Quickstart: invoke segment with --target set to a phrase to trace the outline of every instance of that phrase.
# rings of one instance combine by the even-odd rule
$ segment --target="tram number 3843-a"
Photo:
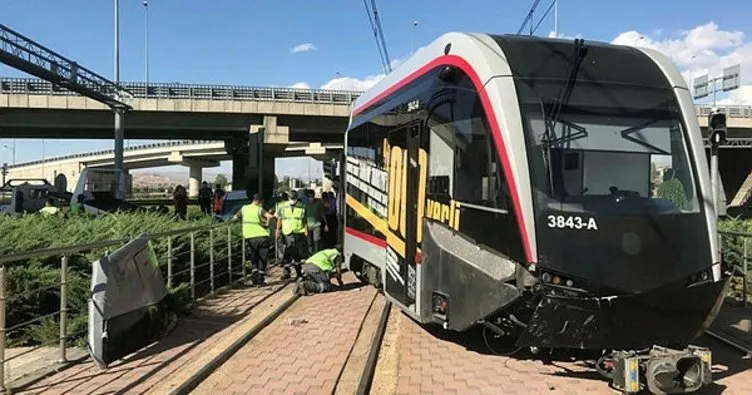
[[[547,224],[549,228],[558,228],[560,229],[565,228],[581,230],[593,230],[597,231],[598,227],[595,218],[584,218],[577,216],[549,215],[547,217]]]

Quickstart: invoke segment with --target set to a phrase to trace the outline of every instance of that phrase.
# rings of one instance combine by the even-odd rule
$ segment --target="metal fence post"
[[[744,236],[743,247],[743,279],[742,277],[743,285],[743,306],[746,307],[748,299],[747,292],[748,294],[748,271],[747,273],[748,267],[748,238]]]
[[[60,276],[61,280],[60,293],[60,337],[59,341],[60,353],[60,362],[64,362],[67,360],[66,355],[67,324],[67,316],[68,284],[67,280],[68,262],[68,256],[63,254],[61,261],[61,269]]]
[[[0,264],[0,392],[1,390],[4,394],[6,390],[5,381],[5,367],[6,325],[6,267],[4,264]]]
[[[231,226],[228,226],[227,233],[228,255],[228,266],[229,284],[232,284],[232,241],[231,237],[232,233],[231,230]]]
[[[247,274],[246,271],[246,248],[244,240],[241,234],[241,270],[242,278],[245,279]]]
[[[170,288],[172,287],[173,268],[172,253],[172,236],[168,236],[167,245],[167,287]]]
[[[209,237],[210,248],[209,252],[210,256],[210,285],[211,293],[214,294],[215,290],[215,282],[214,277],[215,279],[214,268],[214,255],[213,250],[214,246],[213,239],[213,229],[210,229],[210,239]]]
[[[191,231],[190,236],[190,276],[191,292],[192,300],[196,300],[195,291],[195,233]]]

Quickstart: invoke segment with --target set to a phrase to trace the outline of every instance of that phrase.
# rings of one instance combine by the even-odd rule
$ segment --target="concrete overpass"
[[[203,168],[219,166],[220,161],[233,159],[228,150],[227,143],[220,141],[204,141],[173,141],[125,148],[124,154],[124,165],[126,170],[178,165],[189,167],[189,197],[197,196]],[[114,166],[114,149],[93,152],[74,154],[8,166],[7,178],[42,178],[52,181],[57,185],[66,185],[69,190],[75,185],[82,170],[86,167],[97,167]],[[284,151],[277,153],[276,157],[310,156],[319,160],[327,160],[338,156],[344,148],[342,144],[327,144],[300,142],[286,144]]]
[[[126,139],[180,139],[187,140],[204,139],[209,132],[213,138],[227,140],[249,133],[252,129],[265,126],[267,134],[289,141],[316,141],[339,140],[347,125],[352,101],[359,96],[360,92],[260,87],[170,84],[150,83],[147,91],[144,83],[123,83],[124,87],[133,92],[134,96],[123,100],[134,108],[125,115]],[[106,106],[45,81],[34,79],[7,79],[0,79],[0,129],[4,137],[29,138],[113,138],[113,114]]]
[[[264,179],[265,190],[273,188],[274,157],[284,152],[289,142],[341,143],[343,133],[347,126],[351,102],[359,96],[360,92],[262,87],[149,83],[124,83],[124,87],[134,94],[124,100],[134,108],[124,116],[125,134],[126,139],[202,140],[208,137],[226,142],[233,164],[233,185],[239,188],[256,184],[259,173]],[[106,106],[50,83],[36,79],[7,79],[0,79],[0,136],[11,138],[69,138],[84,139],[113,138],[113,114]]]

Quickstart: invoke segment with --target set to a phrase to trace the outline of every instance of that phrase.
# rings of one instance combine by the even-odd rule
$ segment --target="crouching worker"
[[[299,295],[307,295],[315,293],[322,293],[332,291],[332,285],[330,281],[330,277],[333,271],[339,286],[343,285],[341,274],[341,264],[343,260],[342,253],[342,246],[338,244],[335,248],[322,250],[316,253],[306,260],[302,268],[303,276],[298,279],[295,289],[295,293]]]

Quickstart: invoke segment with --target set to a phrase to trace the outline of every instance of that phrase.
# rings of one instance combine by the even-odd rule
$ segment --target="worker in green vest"
[[[342,246],[338,244],[334,248],[321,250],[307,259],[302,269],[303,273],[303,277],[298,279],[295,289],[295,293],[299,295],[305,295],[328,292],[332,290],[332,285],[330,279],[332,273],[334,273],[340,287],[343,285],[341,274],[341,264],[343,259],[342,252]]]
[[[76,201],[72,201],[71,200],[69,213],[72,215],[77,215],[85,213],[84,200],[85,198],[83,194],[79,194],[77,197]]]
[[[302,276],[301,269],[302,261],[307,255],[307,228],[305,222],[305,208],[298,200],[298,195],[295,191],[291,191],[289,195],[289,204],[281,207],[277,218],[276,237],[284,236],[285,248],[283,260],[283,271],[282,280],[291,278],[290,271],[290,265],[294,266],[298,279]]]
[[[254,286],[261,286],[265,285],[265,276],[270,243],[269,230],[266,222],[274,217],[263,208],[263,201],[261,195],[257,193],[253,195],[251,203],[243,206],[234,217],[234,219],[242,219],[242,229],[243,237],[252,267],[251,279]]]

